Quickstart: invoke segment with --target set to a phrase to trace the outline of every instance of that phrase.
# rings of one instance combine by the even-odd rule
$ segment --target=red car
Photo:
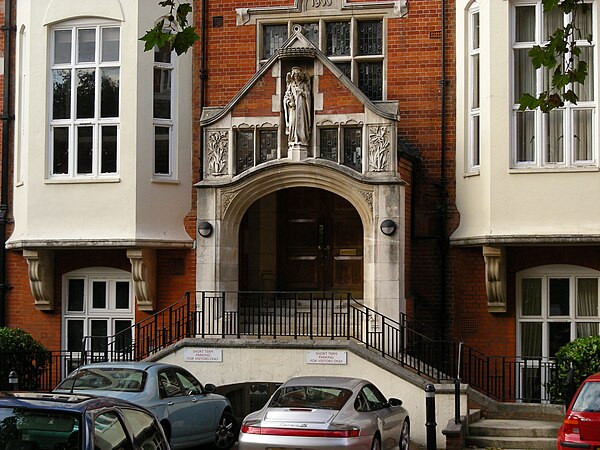
[[[600,372],[585,379],[580,386],[572,400],[567,410],[565,418],[559,430],[557,445],[558,450],[588,449],[593,450],[600,448]]]

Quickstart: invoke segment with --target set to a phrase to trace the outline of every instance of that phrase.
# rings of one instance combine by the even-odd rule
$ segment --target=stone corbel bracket
[[[154,311],[156,308],[156,251],[153,249],[133,249],[127,251],[127,256],[131,262],[132,270],[132,276],[134,292],[137,300],[137,308],[141,311]]]
[[[488,246],[483,246],[483,253],[485,264],[485,276],[486,290],[488,301],[488,311],[491,313],[503,313],[507,311],[506,298],[506,281],[505,258],[505,252],[503,248],[492,247]]]
[[[54,264],[53,253],[48,250],[23,250],[23,256],[28,264],[28,273],[31,291],[34,298],[34,305],[37,310],[48,311],[54,309]]]

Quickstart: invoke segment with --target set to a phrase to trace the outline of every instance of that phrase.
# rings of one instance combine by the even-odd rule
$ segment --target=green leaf
[[[181,31],[175,34],[173,42],[173,48],[178,55],[185,53],[188,49],[192,47],[195,42],[200,38],[197,34],[194,27],[188,26]]]
[[[192,12],[192,6],[188,3],[183,3],[178,6],[176,14],[177,20],[182,29],[186,27],[187,25],[187,15]]]

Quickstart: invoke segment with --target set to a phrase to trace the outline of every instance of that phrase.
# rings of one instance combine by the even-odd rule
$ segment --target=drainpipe
[[[446,172],[447,165],[446,159],[446,89],[448,82],[446,79],[446,54],[445,50],[446,32],[446,0],[441,0],[441,78],[440,82],[441,94],[441,131],[440,142],[441,148],[440,167],[441,175],[439,188],[440,192],[440,238],[439,242],[440,246],[440,286],[441,308],[441,327],[444,333],[449,334],[448,322],[447,281],[447,263],[448,247],[447,226],[448,196]]]
[[[7,218],[9,206],[8,198],[9,194],[9,168],[10,122],[15,118],[10,113],[11,76],[12,42],[12,0],[5,0],[5,21],[2,29],[4,33],[4,60],[3,91],[2,134],[1,162],[2,166],[1,170],[0,195],[0,323],[2,327],[6,325],[6,251],[5,244],[6,238]]]
[[[206,70],[207,58],[206,32],[207,24],[207,0],[202,0],[201,27],[201,43],[200,80],[200,111],[202,112],[205,105],[205,100],[206,82],[208,78],[207,68]],[[202,179],[203,169],[203,129],[200,125],[199,146],[199,179]]]

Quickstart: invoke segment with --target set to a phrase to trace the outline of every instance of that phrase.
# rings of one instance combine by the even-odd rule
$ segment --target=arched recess
[[[364,302],[396,320],[404,307],[404,182],[397,180],[381,183],[366,183],[356,177],[323,165],[300,163],[273,166],[257,171],[227,185],[220,185],[214,182],[200,183],[198,187],[198,222],[211,222],[214,232],[208,237],[197,236],[197,289],[203,291],[238,292],[239,231],[241,222],[248,208],[257,200],[278,190],[295,187],[308,187],[326,190],[344,198],[355,208],[363,225],[364,259]],[[392,219],[398,227],[393,235],[385,235],[379,231],[381,220]]]
[[[123,9],[120,0],[84,1],[60,0],[52,0],[48,6],[44,18],[44,25],[49,25],[60,21],[83,17],[96,17],[114,20],[122,22],[124,19]]]

